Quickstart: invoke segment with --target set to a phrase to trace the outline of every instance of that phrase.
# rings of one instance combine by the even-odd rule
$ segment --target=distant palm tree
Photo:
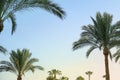
[[[55,3],[51,2],[53,1],[47,0],[0,0],[0,32],[2,32],[4,27],[4,21],[8,20],[7,19],[11,20],[12,25],[12,29],[11,33],[13,34],[14,30],[15,32],[16,26],[16,20],[15,13],[22,10],[26,10],[30,8],[32,9],[35,8],[40,8],[45,10],[51,13],[52,13],[62,19],[64,18],[65,14],[65,13],[60,6],[59,6]]]
[[[77,80],[83,80],[85,79],[81,76],[80,76],[75,79]]]
[[[88,75],[88,80],[90,80],[90,76],[94,73],[90,71],[85,72],[86,75]]]
[[[18,49],[17,51],[12,51],[10,54],[10,59],[9,57],[10,61],[11,62],[7,61],[0,61],[0,70],[1,72],[6,71],[8,71],[14,73],[18,76],[17,79],[18,80],[22,80],[22,74],[23,76],[26,72],[30,71],[34,72],[36,68],[37,69],[42,70],[44,69],[40,66],[35,66],[34,63],[39,61],[37,60],[39,59],[33,58],[31,58],[31,54],[32,55],[29,51],[30,50],[24,49],[22,51]]]
[[[88,24],[90,25],[84,26],[82,27],[83,31],[81,34],[81,38],[78,41],[74,42],[73,47],[74,50],[78,49],[85,46],[91,46],[88,50],[86,56],[88,57],[93,50],[97,48],[100,50],[103,50],[103,54],[105,59],[105,70],[106,80],[110,80],[109,67],[109,63],[108,58],[109,54],[111,59],[112,58],[111,54],[110,49],[114,47],[120,46],[120,21],[119,21],[116,23],[112,25],[112,15],[111,15],[107,13],[105,13],[102,15],[98,12],[96,15],[96,19],[95,19],[91,17],[91,18],[93,22],[93,24]]]
[[[69,80],[69,78],[64,76],[63,76],[58,80]]]
[[[50,71],[48,71],[48,72],[50,76],[53,76],[54,80],[57,80],[56,75],[61,75],[62,74],[61,71],[54,69]]]

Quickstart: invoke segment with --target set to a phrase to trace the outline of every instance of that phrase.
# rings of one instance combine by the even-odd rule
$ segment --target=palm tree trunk
[[[56,80],[56,74],[54,74],[54,80]]]
[[[105,68],[106,78],[105,76],[106,80],[110,80],[109,67],[108,54],[108,48],[104,48],[103,55],[104,53],[105,61]]]
[[[19,74],[17,80],[22,80],[22,76],[20,75]]]
[[[89,80],[90,80],[90,74],[88,74],[88,76]]]

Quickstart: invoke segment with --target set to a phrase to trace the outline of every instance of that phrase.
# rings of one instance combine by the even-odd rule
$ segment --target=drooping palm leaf
[[[4,27],[4,26],[3,22],[7,20],[8,19],[10,19],[12,24],[12,29],[11,33],[13,34],[14,33],[16,28],[16,24],[15,13],[19,11],[31,9],[36,9],[36,8],[40,9],[44,9],[44,10],[49,12],[57,16],[61,19],[62,19],[64,18],[66,14],[64,10],[57,4],[55,3],[50,0],[0,0],[0,32],[2,32]]]

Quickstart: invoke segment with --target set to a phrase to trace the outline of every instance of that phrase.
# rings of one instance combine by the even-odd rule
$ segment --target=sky
[[[78,76],[82,76],[87,80],[88,76],[84,73],[89,70],[93,72],[93,75],[91,76],[91,80],[103,80],[105,79],[101,77],[105,74],[104,71],[104,58],[102,53],[103,52],[98,50],[94,50],[89,57],[90,58],[86,58],[86,52],[88,48],[89,47],[82,48],[78,50],[74,51],[72,49],[72,44],[80,38],[80,33],[82,32],[81,27],[84,25],[92,24],[90,17],[95,17],[97,11],[98,12],[102,12],[100,13],[106,12],[112,15],[113,15],[113,25],[116,21],[120,20],[120,4],[119,6],[120,1],[118,0],[89,0],[51,0],[54,2],[60,5],[66,13],[67,14],[64,20],[59,19],[59,18],[52,14],[41,9],[34,9],[25,11],[21,11],[16,13],[17,28],[15,33],[12,35],[10,34],[11,30],[11,22],[8,20],[4,22],[5,26],[4,30],[0,35],[0,45],[4,46],[8,51],[8,55],[4,55],[0,54],[0,59],[3,60],[9,60],[9,53],[13,50],[27,48],[32,53],[32,57],[38,58],[39,59],[39,63],[35,63],[39,65],[40,65],[46,69],[44,71],[40,71],[36,70],[34,74],[30,72],[27,72],[24,77],[23,75],[23,80],[45,80],[48,75],[48,71],[55,69],[62,71],[62,76],[66,76],[69,77],[69,80],[75,80]],[[110,70],[111,80],[115,80],[119,79],[120,68],[120,64],[119,63],[115,63],[114,60],[109,62],[109,66],[110,64]],[[3,72],[1,73],[0,74],[0,80],[16,80],[16,75],[12,73],[7,72]],[[112,50],[113,54],[116,50]]]

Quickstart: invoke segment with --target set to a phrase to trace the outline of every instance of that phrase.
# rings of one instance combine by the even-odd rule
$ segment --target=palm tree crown
[[[31,54],[32,55],[29,51],[30,50],[24,49],[21,51],[19,49],[16,51],[12,51],[10,55],[10,59],[9,57],[10,61],[11,62],[7,61],[0,61],[0,71],[2,72],[3,71],[7,71],[12,72],[16,74],[17,74],[18,77],[17,80],[22,80],[22,75],[26,74],[24,73],[29,71],[31,70],[33,73],[35,70],[36,69],[43,70],[43,67],[39,66],[35,66],[34,63],[39,61],[37,60],[39,59],[33,58],[31,58]]]
[[[84,26],[82,28],[83,32],[81,34],[81,38],[77,41],[73,43],[73,49],[75,50],[85,46],[91,46],[88,50],[86,56],[88,57],[93,50],[97,48],[100,48],[98,49],[103,50],[104,57],[105,57],[106,75],[106,80],[110,80],[109,75],[108,59],[108,55],[110,55],[110,57],[112,57],[111,54],[110,49],[117,46],[120,46],[120,21],[119,21],[112,25],[112,15],[111,15],[107,13],[104,13],[102,16],[99,12],[96,14],[96,18],[95,20],[92,16],[91,18],[93,22],[93,24],[88,24],[90,25]]]
[[[65,13],[62,9],[62,8],[57,5],[58,4],[51,2],[53,1],[47,0],[0,0],[0,31],[1,33],[4,27],[4,24],[3,24],[5,20],[10,19],[12,24],[12,31],[11,31],[13,35],[14,30],[15,32],[16,26],[16,20],[15,13],[18,11],[25,10],[29,8],[40,8],[45,10],[49,12],[54,14],[60,18],[63,19],[65,15]]]
[[[48,71],[49,75],[53,77],[54,80],[56,80],[56,78],[57,80],[56,75],[61,75],[63,73],[59,70],[53,69],[50,71]]]
[[[90,80],[90,76],[94,73],[92,71],[88,71],[84,73],[87,75],[88,75],[88,80]]]

